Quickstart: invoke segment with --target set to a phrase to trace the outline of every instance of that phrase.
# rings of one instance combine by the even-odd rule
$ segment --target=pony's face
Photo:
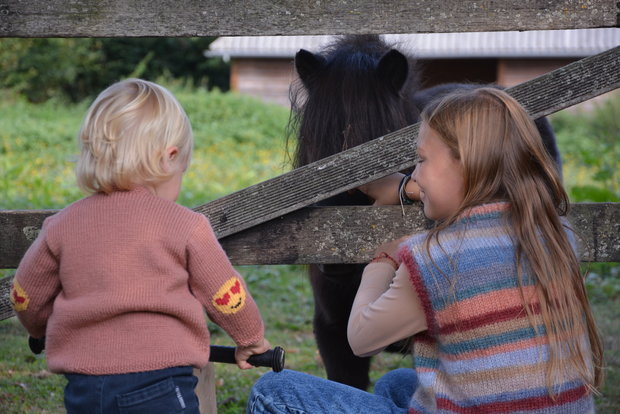
[[[293,108],[298,138],[296,166],[301,166],[392,132],[417,121],[419,115],[410,98],[411,88],[409,59],[395,49],[391,49],[376,36],[350,36],[342,39],[322,54],[316,54],[302,49],[295,56],[295,66],[303,88],[299,95],[293,94]]]

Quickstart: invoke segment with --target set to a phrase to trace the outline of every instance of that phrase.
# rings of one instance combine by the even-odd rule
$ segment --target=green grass
[[[186,176],[179,202],[189,208],[283,173],[288,169],[284,147],[284,128],[288,115],[287,109],[261,103],[251,98],[187,88],[179,85],[169,85],[185,108],[192,122],[196,142],[193,160]],[[77,151],[75,138],[88,103],[73,106],[55,100],[41,105],[30,105],[9,92],[0,92],[0,208],[11,209],[60,208],[82,196],[74,185],[73,160]],[[324,377],[325,371],[317,352],[311,325],[313,306],[311,290],[304,266],[244,266],[238,268],[248,283],[265,319],[267,337],[273,345],[280,345],[287,351],[286,367]],[[25,332],[14,318],[0,323],[0,412],[8,414],[43,413],[62,413],[63,377],[47,372],[44,357],[34,356],[28,350]],[[589,133],[585,118],[572,115],[560,115],[553,119],[564,160],[564,177],[573,201],[585,201],[589,197],[606,195],[612,199],[617,193],[617,173],[620,169],[617,146]],[[592,264],[588,283],[588,289],[605,345],[607,381],[597,402],[598,412],[605,414],[620,412],[620,273],[618,264]],[[234,365],[216,364],[216,382],[219,413],[241,413],[251,386],[267,368],[241,371]],[[411,365],[410,357],[384,353],[373,359],[371,376],[374,381],[391,369]],[[215,344],[232,345],[231,340],[214,324],[211,328]],[[583,188],[599,188],[603,191],[583,191]],[[0,270],[0,276],[13,273]]]
[[[194,151],[191,164],[185,177],[178,203],[191,207],[198,205],[286,172],[289,167],[285,150],[285,126],[288,119],[288,110],[282,107],[264,104],[250,97],[171,85],[172,90],[185,109],[192,123],[195,139]],[[73,170],[78,152],[76,137],[88,104],[70,105],[57,101],[50,101],[40,105],[31,105],[8,91],[0,91],[0,209],[61,208],[83,196],[75,185]]]

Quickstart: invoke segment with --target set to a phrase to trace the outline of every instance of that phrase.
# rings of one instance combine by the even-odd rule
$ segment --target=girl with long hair
[[[603,351],[578,265],[576,239],[565,216],[570,205],[557,169],[544,147],[538,130],[523,108],[505,92],[490,87],[455,92],[430,104],[423,113],[417,146],[419,161],[411,177],[412,189],[405,181],[399,189],[415,192],[424,205],[424,214],[436,222],[431,230],[379,246],[376,257],[366,266],[348,324],[348,340],[356,355],[375,355],[395,340],[412,337],[415,368],[392,371],[379,380],[372,394],[304,374],[284,371],[284,375],[266,375],[253,387],[248,412],[285,412],[284,407],[307,413],[334,412],[420,413],[511,412],[546,413],[582,413],[595,411],[592,395],[602,383]],[[378,182],[364,188],[371,193],[394,192],[394,187],[377,190]]]

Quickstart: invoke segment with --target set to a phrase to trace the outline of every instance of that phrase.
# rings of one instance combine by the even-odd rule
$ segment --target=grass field
[[[173,90],[186,109],[194,127],[196,142],[192,164],[184,180],[184,186],[179,203],[191,207],[280,174],[288,169],[284,138],[284,128],[288,115],[286,109],[262,104],[252,99],[173,86]],[[0,209],[60,208],[82,196],[75,187],[72,171],[76,150],[75,139],[86,105],[66,105],[59,101],[35,106],[24,102],[8,92],[0,92]],[[325,373],[312,334],[312,295],[304,266],[243,266],[238,268],[247,281],[265,318],[267,336],[273,345],[280,345],[287,350],[287,367],[324,377]],[[44,357],[30,355],[27,345],[25,332],[14,318],[0,323],[0,412],[8,414],[43,413],[62,413],[63,377],[47,372]],[[620,412],[620,272],[617,264],[598,264],[592,266],[588,284],[590,295],[606,348],[607,381],[597,402],[598,413],[608,414]],[[242,413],[251,384],[267,369],[240,371],[234,365],[216,364],[216,383],[219,413]],[[568,188],[593,186],[591,170],[597,165],[576,165],[574,147],[595,152],[597,143],[577,145],[571,135],[561,135],[558,139],[563,153],[568,147],[564,170]],[[392,368],[411,365],[410,357],[384,353],[373,359],[372,377],[373,381]],[[210,325],[214,344],[232,345],[230,339],[216,326]],[[0,276],[12,274],[11,270],[0,270]]]

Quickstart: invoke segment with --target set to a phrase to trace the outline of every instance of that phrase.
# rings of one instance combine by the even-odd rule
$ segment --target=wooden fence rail
[[[351,263],[364,263],[370,260],[376,246],[384,242],[427,228],[431,223],[424,218],[420,203],[410,206],[387,206],[379,207],[365,206],[309,207],[269,221],[242,232],[219,239],[233,265],[270,264]],[[571,205],[569,217],[581,239],[584,249],[581,260],[591,262],[620,262],[620,203],[576,203]],[[58,210],[0,210],[0,269],[16,268],[21,258],[40,230],[43,220]]]
[[[617,0],[505,0],[501,1],[479,0],[333,0],[308,1],[288,0],[277,1],[257,0],[250,2],[244,0],[100,0],[96,1],[54,0],[0,0],[0,37],[107,37],[164,36],[287,35],[375,33],[462,32],[522,30],[579,29],[618,26],[618,11]]]
[[[424,217],[419,205],[405,206],[405,216],[399,206],[377,207],[315,207],[303,209],[220,240],[234,265],[259,264],[351,263],[365,263],[371,258],[375,248],[379,244],[425,228],[430,224]],[[620,262],[620,203],[578,203],[572,205],[569,218],[581,240],[582,248],[581,261],[602,262]],[[15,268],[28,247],[36,237],[44,219],[56,210],[38,211],[22,210],[18,211],[0,211],[0,242],[3,247],[0,251],[0,268]],[[5,278],[0,281],[0,321],[14,314],[8,303],[9,286],[11,278]]]

